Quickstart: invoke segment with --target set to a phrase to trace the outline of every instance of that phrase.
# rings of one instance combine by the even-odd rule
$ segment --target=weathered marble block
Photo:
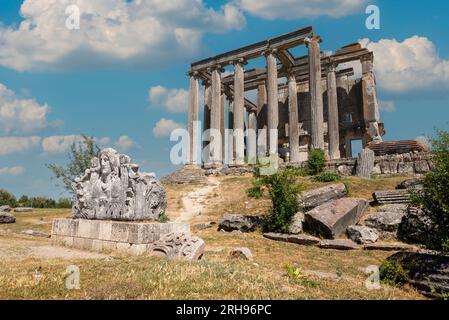
[[[190,235],[190,226],[187,224],[171,222],[165,223],[139,222],[127,222],[77,219],[55,219],[53,223],[51,236],[53,244],[66,246],[85,250],[100,251],[125,251],[131,253],[142,253],[148,250],[148,245],[152,244],[160,240],[161,238],[170,234],[181,234]]]

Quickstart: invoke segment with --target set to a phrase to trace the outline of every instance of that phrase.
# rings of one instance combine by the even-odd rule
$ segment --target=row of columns
[[[267,71],[266,85],[258,86],[258,101],[259,113],[262,105],[266,104],[266,126],[256,126],[256,111],[250,111],[248,117],[248,158],[253,161],[259,156],[277,155],[278,151],[279,101],[276,50],[269,50],[264,53],[266,59]],[[221,78],[222,66],[217,66],[211,69],[211,82],[205,82],[203,87],[204,97],[204,131],[216,130],[221,132],[222,141],[213,141],[213,136],[205,136],[205,140],[210,142],[207,149],[207,142],[202,146],[205,151],[205,165],[219,166],[223,164],[224,145],[225,109],[226,97],[222,90]],[[229,163],[236,165],[244,165],[245,139],[244,133],[245,127],[244,66],[246,62],[243,58],[234,62],[234,77],[233,96],[229,97],[229,129],[235,130],[227,152],[230,156]],[[324,150],[324,127],[322,90],[321,83],[321,64],[320,37],[306,38],[309,58],[309,87],[311,103],[311,130],[311,147]],[[329,116],[328,124],[329,156],[332,160],[340,158],[339,139],[338,105],[336,75],[336,66],[330,63],[327,72],[327,81]],[[300,162],[299,141],[299,123],[296,76],[291,69],[288,78],[289,102],[289,130],[290,162],[295,163]],[[197,73],[190,73],[190,81],[188,127],[190,137],[190,149],[188,155],[188,163],[197,164],[198,132],[199,88]],[[265,129],[261,135],[256,135],[256,129]],[[210,153],[210,145],[215,149]],[[260,146],[256,152],[256,145]]]

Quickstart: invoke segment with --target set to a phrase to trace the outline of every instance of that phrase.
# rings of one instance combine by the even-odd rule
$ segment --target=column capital
[[[190,77],[194,77],[195,79],[199,79],[199,75],[200,75],[198,71],[191,71],[187,72],[187,75]]]
[[[248,64],[247,59],[243,58],[239,58],[237,59],[232,61],[232,63],[234,66],[237,65],[246,65]]]
[[[296,81],[296,75],[294,71],[294,68],[290,67],[285,69],[287,74],[287,77],[288,81],[294,81],[292,80]]]
[[[225,71],[223,67],[222,66],[218,64],[219,65],[215,65],[208,68],[207,69],[208,72],[219,71],[221,73],[223,73]]]
[[[332,61],[331,61],[327,64],[327,68],[326,68],[328,73],[335,72],[336,72],[336,69],[338,64],[336,62]]]
[[[313,36],[307,37],[304,39],[304,44],[305,42],[306,47],[308,47],[310,43],[316,42],[317,43],[321,43],[322,41],[321,37],[320,36],[316,36],[312,35]]]
[[[268,48],[262,52],[262,55],[266,57],[269,55],[274,54],[272,55],[277,55],[278,49],[276,48]]]

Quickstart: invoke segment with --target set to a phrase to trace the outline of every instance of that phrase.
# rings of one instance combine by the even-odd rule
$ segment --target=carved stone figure
[[[165,211],[167,204],[165,191],[161,183],[151,174],[139,172],[139,165],[132,163],[130,156],[122,154],[111,148],[101,150],[99,158],[92,159],[90,168],[86,170],[84,175],[76,180],[72,185],[76,195],[76,200],[72,210],[73,218],[107,220],[141,221],[146,220],[157,220]]]
[[[201,238],[195,236],[191,236],[186,233],[171,233],[166,235],[165,235],[159,240],[149,246],[149,251],[154,254],[172,259],[178,259],[188,261],[197,260],[201,259],[204,253],[205,243]]]

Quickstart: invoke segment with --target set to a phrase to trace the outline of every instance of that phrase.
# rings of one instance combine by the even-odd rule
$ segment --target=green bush
[[[258,174],[256,169],[256,176],[253,182],[253,187],[247,190],[248,195],[252,195],[256,197],[262,196],[262,188],[267,188],[272,204],[270,212],[267,218],[266,229],[271,232],[288,232],[293,216],[297,213],[299,208],[297,203],[296,196],[300,191],[302,189],[296,184],[297,171],[290,169],[284,169],[286,170],[278,171],[272,175],[263,176]]]
[[[170,221],[169,217],[165,214],[166,213],[162,214],[159,218],[159,222],[162,223],[166,223]]]
[[[16,197],[12,194],[6,190],[2,189],[0,189],[0,205],[8,205],[11,207],[15,207],[17,204]]]
[[[326,161],[324,151],[320,149],[313,149],[309,152],[308,163],[309,174],[314,175],[316,175],[324,171]]]
[[[380,279],[385,283],[392,285],[400,284],[404,284],[409,278],[407,273],[399,262],[395,261],[391,261],[385,260],[381,265],[379,269],[380,273]]]
[[[430,138],[431,146],[432,159],[435,169],[426,175],[423,185],[422,191],[412,193],[412,203],[422,208],[425,215],[428,216],[433,223],[433,230],[429,234],[428,238],[425,244],[432,249],[444,251],[449,251],[449,160],[449,132],[436,129],[436,138]]]
[[[312,179],[317,182],[331,182],[340,180],[340,177],[337,173],[333,172],[325,171],[317,175]]]
[[[58,208],[72,208],[73,203],[72,202],[70,199],[66,198],[60,198],[57,203],[56,206]]]
[[[261,179],[253,179],[252,182],[252,187],[248,188],[246,192],[247,192],[247,196],[252,198],[259,199],[263,196],[263,183]]]

